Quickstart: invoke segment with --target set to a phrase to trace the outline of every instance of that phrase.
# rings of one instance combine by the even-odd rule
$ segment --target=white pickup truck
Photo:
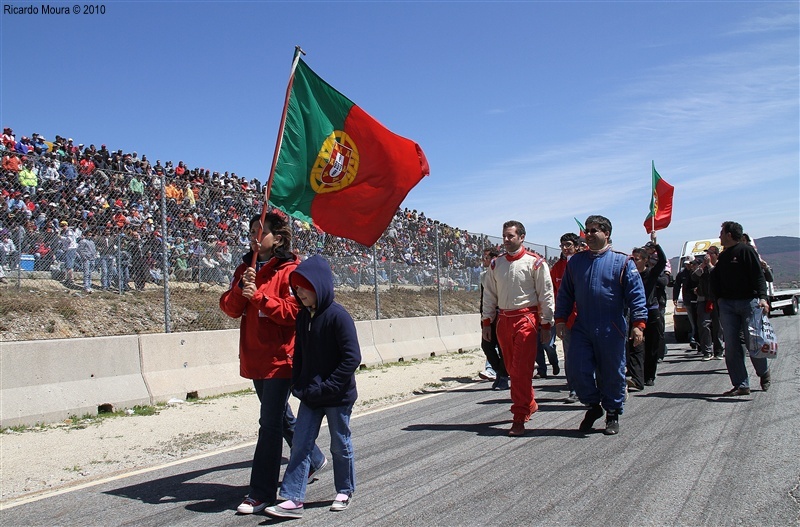
[[[791,289],[775,290],[771,282],[767,282],[769,300],[771,311],[782,309],[783,313],[789,316],[798,314],[798,302],[800,298],[800,289]],[[689,342],[690,327],[687,313],[680,292],[673,314],[674,335],[677,342]],[[702,257],[710,246],[714,245],[722,249],[718,238],[688,241],[684,244],[677,269],[673,271],[674,275],[684,266],[684,262],[689,255]]]

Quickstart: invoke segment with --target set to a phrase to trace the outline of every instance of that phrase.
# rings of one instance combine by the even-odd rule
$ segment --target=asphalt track
[[[75,526],[256,526],[286,522],[297,525],[333,526],[544,525],[792,526],[800,524],[800,357],[800,317],[773,317],[780,342],[780,357],[771,362],[773,383],[769,392],[760,391],[750,365],[752,395],[730,399],[718,395],[731,387],[723,361],[704,362],[684,345],[669,344],[668,358],[661,364],[655,386],[628,398],[618,437],[576,432],[585,408],[562,403],[565,396],[563,376],[536,382],[540,410],[532,417],[526,437],[509,439],[509,392],[490,392],[488,383],[466,383],[456,389],[422,395],[408,403],[355,417],[352,423],[358,487],[351,509],[337,513],[327,511],[334,494],[330,468],[310,486],[303,520],[275,520],[263,515],[237,515],[234,511],[246,491],[252,447],[231,449],[162,467],[126,474],[29,501],[19,501],[0,512],[0,525]],[[327,428],[323,428],[319,444],[328,444]]]

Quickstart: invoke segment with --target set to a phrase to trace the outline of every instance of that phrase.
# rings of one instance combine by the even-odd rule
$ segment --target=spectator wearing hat
[[[42,136],[36,134],[35,140],[33,144],[34,152],[38,155],[44,155],[50,151],[50,146],[46,143],[46,139]]]
[[[16,144],[16,140],[13,131],[10,127],[5,127],[3,130],[2,139],[2,143],[6,150],[13,151]]]

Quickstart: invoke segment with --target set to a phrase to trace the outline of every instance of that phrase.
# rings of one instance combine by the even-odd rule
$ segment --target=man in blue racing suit
[[[605,434],[612,435],[619,433],[619,416],[623,411],[626,383],[626,339],[628,334],[625,313],[627,307],[630,311],[630,319],[633,326],[632,335],[634,346],[643,343],[643,331],[647,318],[646,300],[642,281],[632,261],[627,255],[612,250],[610,237],[612,229],[611,222],[603,216],[591,215],[585,222],[586,241],[590,250],[576,253],[569,261],[558,292],[555,314],[556,330],[559,337],[563,336],[566,322],[575,307],[578,315],[571,330],[570,359],[567,363],[567,374],[581,402],[590,406],[578,430],[590,433],[595,421],[607,413]]]

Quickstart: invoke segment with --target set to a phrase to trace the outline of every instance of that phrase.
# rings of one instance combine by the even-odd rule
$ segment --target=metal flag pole
[[[656,203],[657,203],[656,199],[655,178],[652,176],[655,172],[654,164],[654,160],[651,160],[652,165],[651,178],[651,198],[653,206],[651,212],[651,234],[655,231],[655,227]]]
[[[281,147],[290,98],[296,69],[301,54],[305,56],[305,52],[299,46],[295,46],[294,54],[290,76],[287,87],[283,109],[271,167],[264,195],[264,200],[256,238],[259,244],[262,237],[264,223],[269,204],[269,198],[280,151]],[[258,254],[258,251],[254,251],[251,263],[251,267],[255,268]]]

